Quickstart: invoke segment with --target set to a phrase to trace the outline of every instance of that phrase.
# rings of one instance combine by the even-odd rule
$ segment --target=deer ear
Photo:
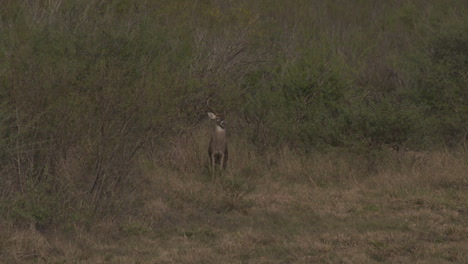
[[[212,113],[213,112],[208,112],[208,117],[211,119],[216,119],[216,114]]]

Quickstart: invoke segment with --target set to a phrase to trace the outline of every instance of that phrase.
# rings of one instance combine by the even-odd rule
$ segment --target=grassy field
[[[71,227],[67,230],[18,228],[5,223],[1,225],[0,256],[2,263],[466,263],[468,259],[468,177],[468,157],[466,152],[431,152],[427,153],[401,152],[375,152],[368,156],[342,153],[298,155],[287,148],[260,157],[251,152],[245,152],[248,146],[234,148],[229,169],[221,175],[211,175],[208,171],[186,166],[204,162],[204,157],[195,158],[185,164],[178,164],[170,168],[159,159],[141,165],[145,168],[137,186],[139,195],[134,197],[119,197],[119,202],[127,204],[125,211],[98,221],[91,228]],[[172,155],[180,155],[180,146],[173,146]],[[203,153],[203,145],[193,147]]]

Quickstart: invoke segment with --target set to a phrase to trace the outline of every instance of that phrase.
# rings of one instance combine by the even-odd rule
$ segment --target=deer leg
[[[220,168],[223,169],[224,168],[223,164],[224,166],[224,154],[220,154]]]
[[[223,165],[223,169],[226,169],[227,165],[227,158],[226,154],[224,154]]]
[[[211,160],[211,165],[213,172],[215,169],[215,155],[212,155],[210,156]]]

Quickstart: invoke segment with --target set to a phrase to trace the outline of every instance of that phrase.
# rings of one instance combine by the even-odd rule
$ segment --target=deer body
[[[216,120],[215,128],[209,144],[208,152],[210,160],[210,165],[214,171],[216,165],[220,165],[220,168],[225,169],[227,165],[228,155],[228,150],[226,136],[226,123],[224,119],[224,115],[216,114],[213,112],[208,112],[208,118]]]

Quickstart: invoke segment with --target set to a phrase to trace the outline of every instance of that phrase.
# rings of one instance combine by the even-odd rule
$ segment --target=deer
[[[209,144],[208,151],[210,162],[211,167],[214,171],[217,164],[221,169],[226,169],[228,157],[228,149],[226,137],[226,123],[224,114],[219,114],[214,111],[208,105],[209,101],[208,99],[207,104],[208,112],[207,112],[209,119],[217,121],[215,126],[214,131]]]

